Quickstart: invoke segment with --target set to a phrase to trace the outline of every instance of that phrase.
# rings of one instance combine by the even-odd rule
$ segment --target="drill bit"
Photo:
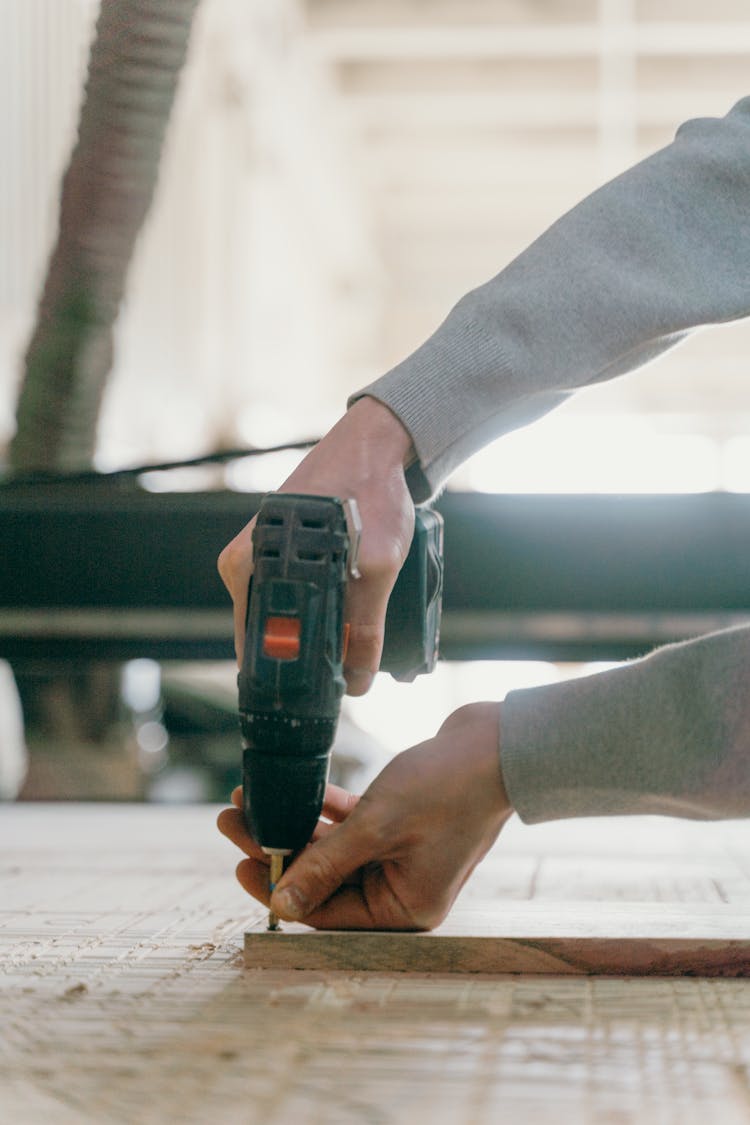
[[[280,854],[271,854],[270,859],[269,888],[270,893],[272,894],[276,884],[282,876],[284,867],[284,856]],[[269,910],[268,921],[268,931],[277,931],[279,928],[279,922],[278,918],[273,911]]]

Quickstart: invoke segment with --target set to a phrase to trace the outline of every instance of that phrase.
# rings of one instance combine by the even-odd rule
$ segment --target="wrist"
[[[478,702],[464,705],[450,715],[442,725],[440,733],[449,736],[451,746],[460,745],[462,758],[472,792],[472,803],[488,822],[501,824],[509,817],[513,810],[504,782],[501,763],[501,704],[496,702]]]
[[[501,733],[501,706],[498,702],[490,704],[476,704],[485,734],[478,742],[478,754],[477,759],[478,777],[498,815],[504,820],[511,814],[513,810],[503,777],[501,755],[502,738]]]
[[[363,441],[377,449],[381,464],[398,465],[405,468],[415,460],[415,454],[411,434],[395,413],[381,401],[369,395],[365,395],[354,402],[348,409],[342,420],[342,424],[351,427]]]
[[[383,518],[383,497],[389,497],[386,508],[403,511],[408,499],[408,517],[402,530],[406,553],[412,532],[413,508],[405,481],[405,467],[413,457],[411,437],[396,415],[376,399],[366,396],[355,402],[313,449],[282,485],[282,491],[314,492],[323,495],[337,495],[358,500],[363,521],[378,526]],[[368,521],[365,509],[371,509],[376,506]]]

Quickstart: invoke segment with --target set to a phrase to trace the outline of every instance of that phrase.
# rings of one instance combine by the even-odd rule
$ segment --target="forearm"
[[[750,98],[743,99],[725,118],[690,121],[680,129],[674,142],[592,194],[555,224],[495,278],[464,296],[437,331],[415,353],[363,391],[388,405],[411,433],[417,456],[410,483],[416,501],[425,500],[460,462],[494,437],[533,420],[564,400],[571,391],[633,369],[666,349],[691,327],[742,317],[750,313]]]
[[[604,673],[549,686],[510,693],[502,706],[502,771],[510,802],[528,823],[569,817],[627,814],[659,814],[711,819],[750,815],[750,627],[742,627],[659,649],[647,658]]]

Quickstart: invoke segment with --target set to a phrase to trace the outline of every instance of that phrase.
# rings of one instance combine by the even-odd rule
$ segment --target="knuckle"
[[[346,792],[344,799],[344,805],[345,815],[348,817],[359,804],[361,799],[359,794],[352,792]]]
[[[389,549],[383,550],[381,554],[368,560],[366,574],[368,580],[375,586],[387,588],[391,587],[395,582],[405,557],[398,544],[393,543]]]
[[[438,901],[415,906],[410,912],[410,916],[413,923],[420,930],[430,930],[434,929],[444,920],[448,913],[449,909],[449,904]]]
[[[220,576],[225,585],[229,589],[232,572],[234,568],[232,560],[233,556],[232,544],[228,544],[220,553],[217,560],[217,568]]]
[[[384,638],[384,623],[379,621],[371,622],[356,621],[351,624],[350,646],[355,645],[359,646],[360,650],[367,649],[379,654]]]
[[[217,561],[217,567],[220,577],[231,593],[232,585],[251,569],[251,555],[241,533],[228,543],[219,554]]]
[[[372,814],[365,808],[359,821],[357,829],[361,847],[366,853],[374,858],[382,855],[384,850],[388,844],[392,843],[394,834],[393,825],[389,825],[384,822],[381,816]]]

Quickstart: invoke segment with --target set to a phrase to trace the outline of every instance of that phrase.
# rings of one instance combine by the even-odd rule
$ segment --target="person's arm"
[[[352,398],[369,395],[388,405],[409,431],[418,457],[406,475],[415,501],[422,502],[435,492],[456,466],[495,437],[530,422],[559,404],[574,390],[632,370],[667,349],[692,327],[740,318],[750,314],[750,96],[723,118],[691,120],[680,128],[673,143],[606,184],[567,213],[493,279],[463,297],[436,332],[406,360]]]
[[[602,673],[539,688],[510,692],[503,705],[503,776],[510,800],[526,823],[573,817],[630,814],[655,814],[706,819],[750,816],[750,626],[704,636],[692,641],[664,646],[645,658]]]

